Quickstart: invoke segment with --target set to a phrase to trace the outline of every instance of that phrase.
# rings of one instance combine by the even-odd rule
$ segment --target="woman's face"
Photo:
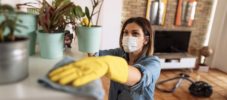
[[[137,43],[136,48],[137,48],[135,52],[138,51],[142,51],[144,45],[147,44],[148,40],[148,39],[145,38],[144,33],[142,29],[138,24],[134,23],[130,23],[129,25],[128,23],[123,31],[123,40],[122,38],[123,48],[124,46],[124,38],[127,37],[134,37],[132,38],[136,39],[136,45]]]

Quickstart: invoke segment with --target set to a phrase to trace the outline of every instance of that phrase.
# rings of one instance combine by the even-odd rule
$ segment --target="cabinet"
[[[196,57],[193,56],[187,53],[155,53],[154,55],[159,57],[160,58],[161,66],[162,69],[179,69],[188,68],[192,69],[190,68],[195,68],[196,61]]]

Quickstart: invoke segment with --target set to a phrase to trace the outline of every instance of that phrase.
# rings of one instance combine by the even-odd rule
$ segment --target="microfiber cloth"
[[[65,57],[65,58],[58,62],[45,76],[38,79],[38,83],[39,83],[44,86],[50,88],[62,91],[73,94],[78,95],[86,96],[90,97],[94,97],[97,100],[103,100],[104,98],[104,91],[102,85],[102,83],[100,79],[93,81],[83,86],[79,87],[75,87],[68,85],[61,85],[57,83],[52,82],[48,77],[48,73],[55,69],[60,67],[64,65],[74,61],[74,58],[69,57]]]

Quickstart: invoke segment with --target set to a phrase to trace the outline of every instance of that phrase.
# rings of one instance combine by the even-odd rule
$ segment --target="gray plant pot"
[[[26,38],[20,38],[20,40],[13,42],[6,42],[0,43],[0,54],[1,52],[0,61],[0,84],[3,84],[15,82],[19,81],[27,77],[28,75],[28,61],[29,53],[28,46],[29,40]]]

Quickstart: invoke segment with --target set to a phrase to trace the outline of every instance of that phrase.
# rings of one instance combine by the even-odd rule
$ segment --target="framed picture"
[[[166,14],[167,4],[168,0],[148,0],[147,2],[146,17],[149,21],[150,19],[150,23],[154,25],[164,25],[165,21]]]
[[[195,0],[178,0],[176,14],[175,21],[175,25],[178,26],[192,26],[194,20],[196,9],[197,1]]]

